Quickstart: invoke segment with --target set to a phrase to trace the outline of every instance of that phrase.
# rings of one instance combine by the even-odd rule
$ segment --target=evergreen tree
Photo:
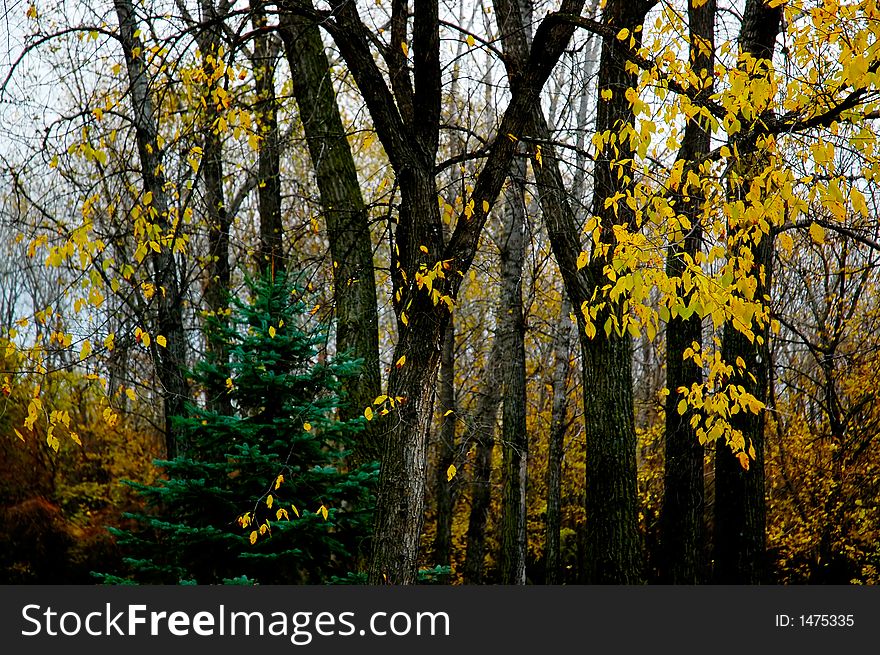
[[[344,379],[357,373],[358,362],[343,356],[329,362],[318,360],[316,348],[323,335],[309,329],[300,290],[290,282],[291,274],[278,273],[248,283],[252,299],[247,303],[232,297],[230,320],[210,322],[215,342],[227,344],[230,361],[221,367],[207,360],[198,364],[191,378],[210,393],[228,393],[234,410],[230,416],[212,410],[216,403],[188,407],[188,415],[174,418],[188,445],[185,453],[169,461],[157,462],[165,474],[156,486],[134,485],[145,498],[147,509],[142,515],[130,515],[140,526],[133,531],[115,531],[122,547],[132,553],[130,580],[139,582],[216,584],[234,582],[271,584],[316,583],[356,579],[371,525],[378,464],[372,463],[347,472],[344,468],[345,455],[364,425],[364,417],[343,421],[337,417]],[[107,581],[119,583],[123,578],[103,576]]]

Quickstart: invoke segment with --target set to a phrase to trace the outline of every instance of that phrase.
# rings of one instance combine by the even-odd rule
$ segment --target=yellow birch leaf
[[[276,479],[274,487],[276,490],[282,485],[284,481],[284,477],[283,475],[279,475]]]
[[[158,345],[164,348],[167,347],[167,342],[166,338],[162,335],[159,335],[156,337],[156,341]]]
[[[447,476],[447,482],[451,481],[455,476],[457,472],[457,467],[453,464],[451,464],[448,468],[446,472]]]
[[[813,241],[820,245],[824,244],[825,240],[825,232],[823,228],[816,223],[811,223],[809,230],[810,235]]]
[[[473,48],[475,45],[475,40],[473,36],[469,34],[466,37],[466,41],[469,47]]]
[[[255,544],[258,538],[258,534],[257,531],[252,531],[249,536],[249,540],[252,545]]]
[[[328,519],[328,511],[326,507],[322,504],[319,509],[317,513],[318,513],[323,517],[325,521]]]
[[[373,413],[372,408],[368,407],[364,410],[364,415],[368,421],[371,421],[373,417]]]
[[[269,494],[266,499],[266,506],[271,509],[272,506],[274,501],[274,498],[272,494]]]

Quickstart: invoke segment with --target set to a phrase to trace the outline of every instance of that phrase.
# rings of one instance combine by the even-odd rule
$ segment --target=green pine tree
[[[300,291],[285,274],[249,282],[250,302],[232,298],[229,322],[209,321],[209,328],[229,346],[230,363],[222,368],[206,360],[196,367],[191,378],[208,393],[230,393],[235,412],[229,417],[202,407],[191,406],[187,416],[175,418],[186,434],[187,453],[170,461],[157,462],[165,474],[156,486],[134,485],[146,500],[146,512],[132,516],[139,528],[116,532],[121,547],[130,553],[128,576],[103,576],[107,582],[178,583],[206,584],[229,583],[290,584],[356,580],[366,551],[375,499],[378,463],[348,471],[344,467],[345,458],[365,419],[341,422],[336,413],[342,401],[340,380],[357,372],[357,361],[341,356],[329,362],[318,359],[317,348],[323,336],[309,328]]]

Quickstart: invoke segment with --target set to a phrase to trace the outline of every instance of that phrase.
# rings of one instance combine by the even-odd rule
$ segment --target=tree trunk
[[[702,344],[702,321],[696,313],[689,318],[672,317],[667,326],[667,390],[665,413],[665,450],[664,497],[660,520],[661,544],[660,576],[663,582],[675,584],[698,584],[707,580],[707,559],[704,518],[704,450],[690,422],[695,413],[691,410],[679,415],[677,408],[682,396],[677,389],[702,383],[702,369],[690,360],[685,360],[684,353],[693,343]],[[706,84],[700,93],[707,96],[713,93],[715,0],[708,0],[698,5],[695,0],[690,0],[688,9],[690,36],[690,68],[698,74],[705,72]],[[667,276],[680,279],[687,268],[687,260],[693,260],[702,247],[701,216],[705,199],[699,196],[699,189],[683,188],[677,199],[680,212],[690,220],[691,228],[687,233],[672,235],[676,241],[669,246],[667,258]],[[710,150],[711,128],[704,119],[697,117],[687,123],[677,159],[684,161],[686,170]],[[689,296],[684,296],[683,302],[689,305]]]
[[[344,381],[348,404],[340,413],[343,419],[361,415],[379,394],[378,315],[376,289],[368,215],[361,193],[354,161],[340,114],[332,81],[329,64],[317,23],[283,12],[280,19],[286,54],[293,77],[293,88],[317,180],[333,261],[334,288],[337,322],[337,348],[362,360],[359,375]],[[356,448],[355,460],[363,462],[381,459],[381,434],[370,424]]]
[[[215,25],[200,30],[197,39],[204,63],[205,72],[210,81],[205,91],[205,119],[202,126],[203,150],[200,170],[202,175],[204,191],[205,219],[208,224],[208,260],[204,293],[204,301],[211,316],[222,324],[226,323],[230,277],[229,252],[229,235],[231,219],[227,212],[224,189],[222,136],[216,129],[216,120],[221,116],[217,106],[218,100],[214,95],[215,89],[222,89],[220,82],[225,76],[218,78],[214,75],[221,65],[219,50],[221,43],[219,28]],[[219,332],[209,331],[206,346],[208,360],[225,371],[229,358],[227,346],[223,338],[211,337]],[[232,415],[231,400],[223,384],[208,390],[208,403],[212,409],[226,415]],[[218,19],[216,10],[212,3],[204,0],[200,3],[202,22],[210,24]]]
[[[564,293],[560,311],[560,324],[554,338],[553,350],[555,359],[551,383],[552,397],[551,420],[548,449],[546,526],[545,547],[545,584],[554,585],[560,582],[561,553],[560,548],[560,538],[562,511],[562,463],[564,448],[564,440],[568,422],[567,401],[567,384],[570,370],[572,327],[569,317],[572,305]]]
[[[435,475],[434,490],[436,501],[436,529],[433,547],[435,564],[448,567],[451,563],[452,533],[452,523],[456,488],[460,479],[457,475],[450,480],[448,474],[449,467],[455,463],[457,451],[456,432],[457,415],[455,388],[455,345],[454,322],[450,319],[442,346],[438,398],[441,420],[439,440],[439,453]]]
[[[501,401],[501,362],[502,358],[501,341],[496,333],[491,351],[485,364],[480,394],[472,421],[472,426],[467,443],[474,443],[476,449],[471,480],[471,507],[467,532],[467,547],[463,572],[464,584],[481,584],[483,580],[483,568],[485,556],[485,538],[488,515],[491,503],[491,480],[492,458],[495,442],[494,438],[498,408]]]
[[[252,58],[255,79],[257,126],[259,131],[257,185],[260,222],[260,244],[258,254],[258,268],[263,273],[273,273],[287,267],[284,258],[280,168],[281,148],[277,113],[278,105],[275,92],[275,68],[277,60],[277,48],[272,41],[272,35],[266,31],[267,18],[264,6],[259,3],[252,3],[251,7],[253,28],[256,32]]]
[[[527,531],[526,524],[527,503],[526,498],[528,439],[526,428],[525,350],[524,345],[525,330],[522,299],[522,273],[525,250],[525,162],[514,162],[504,200],[504,222],[501,251],[501,301],[499,311],[499,336],[502,340],[502,441],[503,475],[500,570],[502,584],[523,586],[526,582]]]
[[[743,433],[747,449],[751,445],[755,455],[746,471],[724,441],[719,440],[716,447],[714,537],[714,579],[721,584],[757,584],[766,582],[766,515],[764,491],[764,428],[765,416],[763,411],[758,414],[742,412],[730,418],[730,425]],[[769,366],[769,324],[753,325],[754,343],[729,321],[724,327],[722,354],[724,361],[733,363],[740,356],[745,364],[745,372],[736,365],[729,384],[741,385],[761,402],[768,400]],[[782,6],[770,7],[760,0],[748,0],[744,11],[740,37],[740,51],[755,58],[769,60],[772,56],[782,17]],[[733,257],[742,249],[751,247],[754,257],[754,269],[745,273],[757,277],[757,286],[754,297],[764,302],[769,299],[772,283],[773,237],[765,233],[756,245],[749,245],[745,227],[730,225],[727,239]],[[746,195],[756,174],[763,168],[764,160],[753,137],[735,139],[740,158],[738,165],[738,180],[731,180],[731,198],[748,202]],[[763,74],[758,66],[753,74]]]
[[[158,132],[153,102],[150,94],[148,74],[142,56],[144,46],[137,35],[137,22],[131,0],[114,0],[114,7],[119,23],[119,40],[124,52],[129,84],[128,94],[131,99],[135,132],[144,191],[152,194],[152,208],[156,213],[156,224],[163,238],[167,237],[173,239],[149,256],[156,290],[152,302],[156,303],[155,335],[165,336],[166,347],[160,347],[154,339],[151,354],[161,387],[164,413],[166,457],[172,458],[187,451],[180,432],[172,423],[172,417],[184,414],[185,404],[189,399],[189,391],[184,372],[186,367],[186,344],[183,326],[183,296],[177,263],[171,246],[179,228],[176,217],[172,217],[167,195],[162,162],[164,153],[157,142]]]

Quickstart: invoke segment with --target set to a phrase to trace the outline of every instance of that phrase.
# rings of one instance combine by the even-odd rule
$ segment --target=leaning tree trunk
[[[138,36],[137,20],[131,0],[114,0],[114,8],[119,24],[119,41],[123,50],[129,82],[128,94],[132,105],[132,122],[134,127],[144,192],[152,195],[152,208],[156,216],[155,223],[163,242],[158,252],[151,251],[150,260],[154,285],[157,290],[152,301],[157,305],[153,334],[165,337],[166,347],[160,347],[153,341],[151,354],[161,388],[163,402],[166,457],[172,458],[186,451],[182,432],[173,424],[172,417],[184,415],[186,403],[189,399],[189,390],[184,371],[186,367],[186,344],[183,323],[183,294],[179,272],[172,248],[180,224],[172,219],[163,166],[163,151],[158,142],[159,135],[154,106],[149,87],[150,81],[143,57],[143,45]]]
[[[702,321],[696,313],[687,319],[672,317],[667,326],[667,390],[665,413],[665,444],[664,497],[660,520],[660,577],[665,582],[675,584],[696,584],[707,580],[707,551],[705,541],[704,450],[691,423],[693,409],[679,415],[677,408],[682,396],[677,389],[702,383],[702,368],[683,355],[695,343],[702,344]],[[713,93],[715,0],[689,0],[690,68],[698,75],[704,74],[705,85],[698,94],[703,97]],[[686,233],[672,235],[667,257],[667,273],[670,278],[680,278],[687,268],[687,260],[694,260],[702,245],[701,217],[705,200],[698,189],[690,188],[676,189],[679,211],[689,219],[691,227]],[[678,156],[688,171],[710,150],[711,128],[704,117],[696,116],[687,123]],[[682,302],[689,305],[689,295],[685,295]],[[681,178],[687,180],[687,172]]]
[[[361,192],[354,161],[335,95],[328,59],[317,23],[289,14],[282,14],[280,20],[282,37],[293,80],[293,88],[317,180],[333,260],[334,292],[337,322],[337,347],[339,352],[346,352],[361,360],[359,375],[344,380],[347,405],[339,413],[344,419],[361,415],[379,394],[380,386],[378,343],[378,312],[372,246],[367,211]],[[355,448],[355,460],[362,461],[378,460],[381,455],[380,435],[371,423]]]
[[[731,426],[742,432],[747,447],[752,446],[755,455],[746,471],[723,440],[719,440],[716,451],[714,536],[714,579],[720,584],[757,584],[766,582],[766,515],[764,491],[764,434],[765,414],[761,413],[741,412],[731,417]],[[740,356],[745,364],[745,371],[736,365],[729,384],[740,385],[762,403],[768,399],[770,353],[768,322],[752,326],[754,338],[753,342],[730,321],[724,324],[721,353],[724,361],[733,363]],[[760,0],[747,0],[740,35],[741,52],[764,62],[772,58],[783,12],[782,6],[771,7]],[[773,234],[763,234],[756,245],[749,243],[752,232],[742,226],[731,225],[727,235],[732,256],[749,247],[754,255],[753,270],[741,272],[757,279],[754,297],[762,302],[770,295],[772,279]],[[755,136],[735,139],[740,160],[737,164],[738,181],[731,181],[730,190],[731,198],[748,202],[747,195],[756,176],[767,163],[757,145]],[[766,63],[754,69],[755,76],[767,74]],[[744,127],[749,122],[741,117]]]

